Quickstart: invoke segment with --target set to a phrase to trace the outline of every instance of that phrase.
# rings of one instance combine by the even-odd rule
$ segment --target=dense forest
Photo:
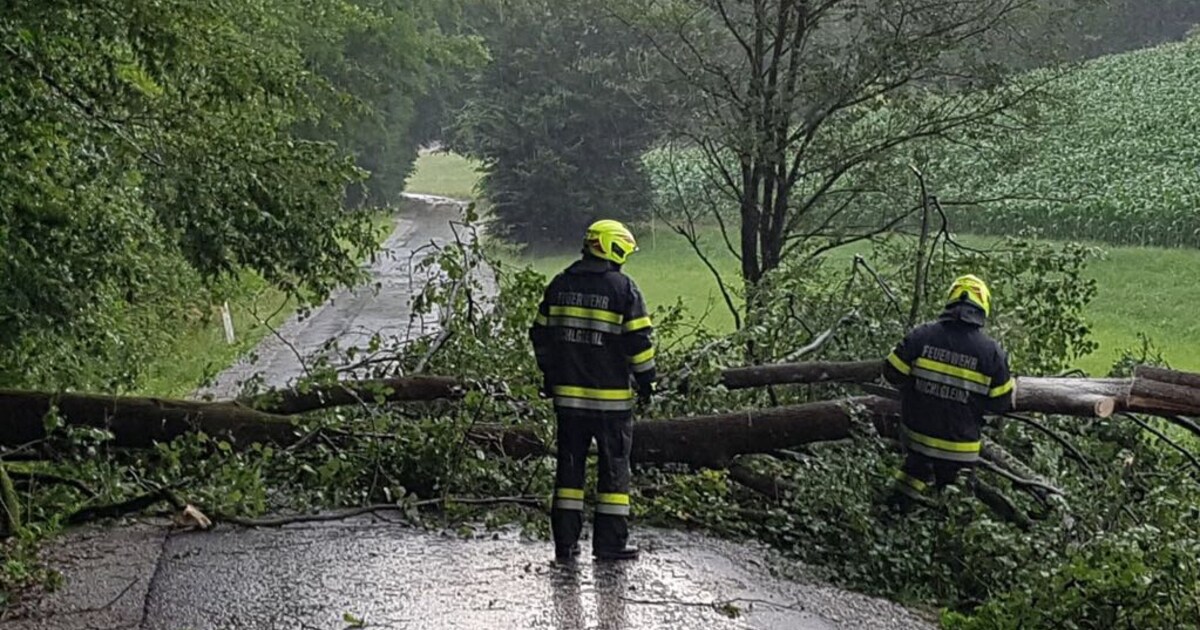
[[[581,228],[597,218],[619,218],[643,233],[653,225],[681,239],[689,260],[669,260],[709,274],[720,295],[704,313],[673,303],[653,304],[663,390],[647,422],[808,404],[863,393],[846,382],[735,389],[722,376],[730,367],[797,361],[878,359],[915,323],[935,316],[946,281],[964,267],[991,279],[997,303],[992,329],[1022,376],[1063,376],[1096,346],[1085,310],[1099,290],[1087,271],[1097,243],[1192,248],[1198,244],[1195,110],[1200,4],[1194,1],[720,0],[213,0],[45,0],[0,2],[0,389],[47,391],[32,441],[0,440],[0,500],[4,510],[0,608],[17,607],[23,594],[55,582],[35,549],[64,527],[132,499],[196,505],[218,520],[238,521],[268,513],[389,503],[420,524],[438,499],[550,495],[543,448],[554,423],[526,337],[546,278],[514,261],[513,251],[575,253]],[[763,540],[833,582],[932,612],[946,628],[1180,628],[1200,620],[1200,472],[1194,421],[1122,413],[1093,419],[1051,414],[996,419],[985,438],[1007,454],[1009,468],[982,472],[990,499],[953,487],[934,508],[899,517],[882,514],[879,500],[900,457],[894,441],[872,429],[870,409],[855,409],[838,435],[714,460],[644,462],[634,470],[638,521]],[[463,229],[487,235],[440,249],[422,266],[439,274],[417,299],[418,315],[436,315],[443,332],[409,340],[377,335],[367,347],[340,350],[355,370],[315,369],[293,391],[243,398],[235,408],[270,426],[263,439],[181,430],[162,441],[118,436],[111,399],[93,399],[100,420],[76,421],[57,394],[142,394],[155,365],[178,360],[180,332],[212,321],[219,304],[266,286],[294,309],[319,305],[336,289],[365,280],[361,262],[378,247],[380,217],[396,211],[419,153],[431,144],[471,158],[481,171],[476,200]],[[447,509],[436,517],[515,523],[544,536],[543,511],[517,506]],[[1128,378],[1137,365],[1165,363],[1149,339],[1124,351],[1107,376]],[[336,410],[323,396],[345,377],[370,379]],[[399,391],[397,379],[436,374],[431,390]],[[870,256],[838,257],[842,247],[870,242]],[[714,308],[732,321],[727,330],[705,324]]]

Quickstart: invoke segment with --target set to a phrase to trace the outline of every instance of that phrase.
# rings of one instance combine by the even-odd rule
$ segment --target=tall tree
[[[481,73],[459,121],[454,147],[482,161],[484,175],[481,183],[497,221],[498,231],[520,243],[557,244],[574,243],[587,223],[598,216],[630,220],[647,215],[649,184],[639,158],[653,137],[653,129],[642,106],[638,66],[645,54],[639,40],[586,0],[503,0],[483,6],[479,20],[492,60]]]
[[[1002,67],[995,61],[997,50],[1011,50],[1022,34],[1017,29],[1038,6],[1035,0],[654,0],[619,3],[613,12],[638,31],[674,70],[674,79],[691,88],[673,116],[670,131],[688,147],[703,153],[707,178],[737,209],[741,235],[726,240],[740,259],[742,279],[753,286],[791,254],[821,240],[825,248],[894,228],[920,206],[898,208],[879,181],[878,167],[895,168],[897,155],[917,143],[954,138],[1007,114],[1039,93],[1043,83],[1005,84]],[[861,215],[865,206],[881,206],[882,214]]]

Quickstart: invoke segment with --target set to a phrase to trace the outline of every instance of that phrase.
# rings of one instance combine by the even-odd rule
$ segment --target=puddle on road
[[[641,529],[635,535],[645,551],[640,561],[614,564],[596,563],[586,556],[571,568],[550,563],[551,545],[525,541],[507,532],[493,538],[466,540],[386,523],[357,523],[268,530],[233,530],[175,535],[168,540],[146,607],[145,630],[261,628],[343,628],[347,613],[374,628],[485,629],[509,628],[634,630],[668,628],[827,630],[837,628],[890,629],[931,627],[895,604],[819,585],[774,577],[766,549],[678,531]]]

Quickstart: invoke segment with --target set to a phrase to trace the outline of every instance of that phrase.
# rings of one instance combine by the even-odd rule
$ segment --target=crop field
[[[1092,60],[1059,83],[1068,106],[1050,108],[1036,131],[1029,134],[1006,134],[995,141],[997,153],[1008,157],[981,164],[977,156],[947,154],[942,162],[942,180],[954,183],[954,194],[967,198],[986,199],[1009,195],[1025,199],[989,204],[987,211],[975,208],[953,213],[958,230],[977,233],[1008,234],[1031,227],[1047,238],[1091,240],[1119,245],[1200,247],[1200,119],[1196,104],[1200,102],[1200,36],[1188,41]]]

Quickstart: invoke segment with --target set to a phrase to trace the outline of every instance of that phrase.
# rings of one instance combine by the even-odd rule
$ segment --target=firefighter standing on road
[[[649,401],[656,377],[651,322],[643,299],[635,283],[620,270],[637,246],[632,233],[618,221],[606,220],[593,223],[586,232],[582,258],[553,279],[547,289],[530,334],[540,371],[544,374],[544,394],[553,397],[557,418],[557,471],[551,518],[557,560],[566,561],[581,552],[578,543],[583,525],[584,485],[588,452],[593,438],[598,445],[599,464],[593,539],[593,556],[603,560],[636,559],[638,548],[627,545],[633,410],[637,401]]]
[[[1010,410],[1015,380],[1010,376],[1006,352],[982,330],[991,311],[991,296],[988,286],[976,276],[968,275],[959,278],[952,284],[945,309],[939,319],[913,329],[886,359],[885,376],[902,394],[902,439],[908,454],[901,470],[897,472],[892,501],[904,509],[925,501],[925,495],[930,486],[941,487],[953,483],[962,470],[972,468],[979,458],[984,413],[1001,413]]]

